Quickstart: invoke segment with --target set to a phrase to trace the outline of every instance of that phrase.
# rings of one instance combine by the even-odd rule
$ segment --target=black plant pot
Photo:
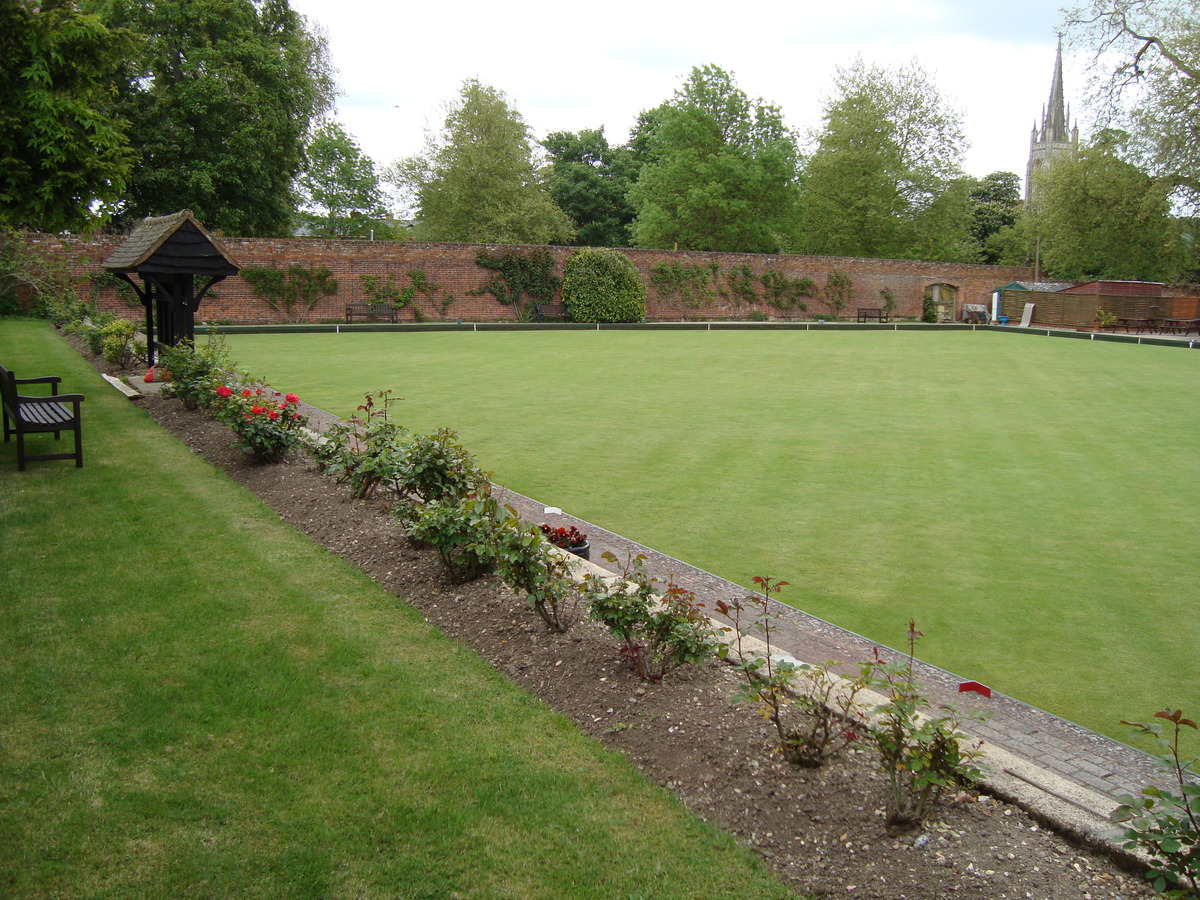
[[[567,548],[569,552],[585,560],[590,560],[590,543],[586,542],[580,546],[576,547]]]

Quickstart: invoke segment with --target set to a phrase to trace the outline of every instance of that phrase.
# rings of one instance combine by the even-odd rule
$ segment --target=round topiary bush
[[[562,292],[564,307],[571,320],[578,322],[640,322],[645,316],[647,289],[632,261],[619,250],[608,248],[584,248],[575,252],[568,261],[564,270]]]

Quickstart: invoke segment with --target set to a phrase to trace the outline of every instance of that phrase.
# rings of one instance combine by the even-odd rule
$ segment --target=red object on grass
[[[976,681],[967,681],[959,684],[958,690],[960,693],[965,692],[976,692],[989,699],[992,693],[990,688]]]

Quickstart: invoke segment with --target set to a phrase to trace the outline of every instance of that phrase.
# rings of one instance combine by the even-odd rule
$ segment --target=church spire
[[[1036,121],[1031,135],[1030,154],[1026,175],[1025,198],[1028,205],[1035,201],[1034,175],[1043,167],[1050,164],[1056,155],[1075,152],[1078,147],[1078,125],[1072,128],[1068,109],[1065,104],[1062,55],[1062,39],[1059,35],[1049,100],[1042,110],[1040,128]]]
[[[1049,102],[1044,113],[1042,132],[1042,141],[1052,143],[1061,143],[1070,141],[1069,126],[1065,105],[1062,70],[1062,41],[1060,36],[1058,40],[1056,59],[1052,81]]]

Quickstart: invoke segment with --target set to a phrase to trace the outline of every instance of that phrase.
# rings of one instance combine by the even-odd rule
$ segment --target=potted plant
[[[575,526],[555,527],[548,524],[541,524],[540,529],[547,540],[554,545],[584,559],[590,559],[590,546],[587,539],[587,535],[579,531]]]

